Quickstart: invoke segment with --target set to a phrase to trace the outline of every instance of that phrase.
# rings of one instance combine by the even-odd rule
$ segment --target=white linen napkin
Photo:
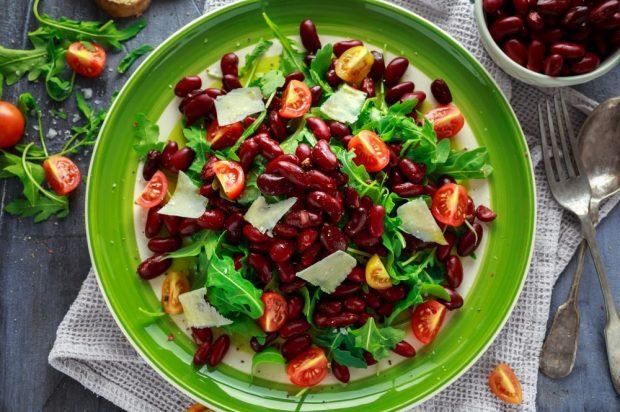
[[[510,101],[524,130],[534,163],[538,202],[537,231],[534,255],[526,284],[510,319],[490,348],[468,372],[442,392],[415,410],[464,411],[488,411],[505,410],[507,406],[496,399],[487,388],[487,378],[491,369],[499,362],[505,362],[512,366],[522,383],[524,400],[520,410],[535,410],[539,356],[546,328],[553,285],[569,261],[581,239],[577,222],[554,201],[548,188],[542,164],[538,135],[536,104],[545,94],[550,94],[554,90],[542,90],[528,86],[511,79],[495,65],[482,47],[473,17],[472,4],[467,0],[408,1],[396,0],[392,3],[419,14],[448,32],[462,44],[483,64],[498,83]],[[75,301],[58,329],[56,341],[48,359],[52,366],[72,377],[97,394],[103,396],[122,408],[132,411],[181,411],[193,402],[161,378],[134,350],[115,323],[103,299],[91,269]],[[592,110],[596,103],[571,89],[565,89],[575,127],[583,121],[584,114]],[[205,13],[233,1],[228,0],[207,0]],[[602,207],[601,218],[605,217],[619,199],[617,195]]]

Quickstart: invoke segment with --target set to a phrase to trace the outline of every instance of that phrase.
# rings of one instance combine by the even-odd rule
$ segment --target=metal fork
[[[596,240],[595,232],[589,212],[591,196],[591,190],[587,176],[583,171],[581,160],[576,154],[577,142],[571,127],[565,102],[563,97],[554,96],[553,103],[548,100],[539,103],[538,108],[544,165],[549,185],[552,193],[557,202],[566,209],[574,213],[580,221],[582,232],[590,250],[602,289],[607,315],[607,320],[605,328],[605,336],[608,360],[612,382],[616,392],[620,393],[620,317],[617,312],[609,286],[605,269]],[[547,130],[549,135],[547,139]]]

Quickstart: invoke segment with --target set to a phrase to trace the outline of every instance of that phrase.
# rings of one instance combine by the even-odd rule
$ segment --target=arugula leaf
[[[421,287],[421,293],[426,295],[430,295],[446,301],[450,301],[451,297],[444,287],[438,284],[430,283],[424,283]]]
[[[76,100],[76,103],[77,107],[84,119],[91,119],[93,116],[94,112],[92,108],[86,101],[86,100],[83,95],[80,91],[77,91],[75,96]]]
[[[153,46],[146,44],[138,47],[132,50],[125,55],[120,62],[117,68],[117,72],[122,74],[126,72],[140,57],[152,51],[154,48]]]
[[[5,206],[5,211],[12,215],[23,217],[30,217],[34,216],[34,222],[37,223],[47,220],[53,215],[55,215],[59,218],[63,218],[67,216],[69,212],[68,202],[68,198],[62,196],[63,201],[61,202],[53,201],[47,198],[38,199],[35,204],[30,203],[29,200],[22,198],[15,199]]]
[[[193,242],[173,252],[166,254],[167,258],[181,258],[197,256],[201,253],[205,253],[208,259],[212,257],[218,244],[219,238],[218,234],[216,232],[204,230],[194,235]]]
[[[404,311],[420,303],[422,303],[423,299],[420,286],[416,284],[414,284],[409,291],[403,300],[399,301],[396,303],[392,312],[385,321],[385,325],[391,325],[394,320]]]
[[[245,62],[243,67],[239,71],[239,78],[243,78],[246,74],[250,74],[249,80],[251,80],[251,74],[255,71],[257,66],[260,59],[267,51],[273,44],[273,42],[261,38],[257,44],[251,52],[245,56]]]
[[[279,144],[281,148],[285,154],[294,154],[299,144],[303,141],[307,139],[307,135],[312,133],[305,127],[305,119],[300,122],[298,129],[295,132]]]
[[[61,47],[56,46],[51,40],[48,44],[48,62],[40,67],[41,71],[45,76],[45,81],[46,91],[52,100],[59,101],[64,101],[69,97],[73,89],[75,78],[75,72],[71,75],[71,79],[69,80],[62,79],[59,75],[65,68],[65,57],[67,50]]]
[[[15,83],[26,74],[33,80],[39,77],[41,72],[40,66],[46,63],[48,58],[47,48],[43,45],[30,50],[24,50],[10,49],[0,46],[0,74],[3,75],[7,85],[11,85]]]
[[[283,51],[280,60],[280,67],[284,74],[289,74],[294,71],[299,71],[307,75],[307,69],[304,62],[305,54],[304,52],[298,50],[293,41],[286,37],[282,31],[268,16],[264,11],[262,14],[267,24],[275,36],[281,43]]]
[[[312,316],[314,312],[315,305],[320,295],[320,289],[316,288],[311,298],[308,288],[304,287],[304,288],[300,289],[301,294],[304,299],[304,303],[303,312],[308,322],[312,325],[314,325],[314,321]]]
[[[311,79],[323,89],[326,96],[334,92],[331,87],[324,79],[327,72],[331,64],[333,51],[333,47],[331,43],[329,43],[317,51],[315,56],[310,65],[310,73]]]
[[[158,125],[150,121],[144,113],[137,114],[134,126],[134,136],[135,142],[133,146],[134,151],[142,158],[145,158],[150,150],[162,150],[165,144],[164,142],[158,142],[159,134],[159,129]]]
[[[484,147],[480,147],[470,150],[452,151],[443,165],[439,165],[435,171],[438,174],[448,174],[452,176],[456,179],[483,179],[487,177],[492,173],[493,169],[489,162],[489,155],[488,150]]]
[[[274,364],[286,365],[286,361],[279,351],[272,347],[268,347],[261,352],[255,353],[252,360],[252,376],[256,375],[257,369],[260,365],[273,363]]]
[[[391,349],[399,342],[403,340],[405,336],[405,332],[399,329],[388,327],[381,328],[376,325],[374,320],[371,316],[363,326],[357,329],[352,329],[349,333],[355,337],[355,346],[371,353],[376,360],[380,360],[389,356],[389,349]]]
[[[237,202],[243,205],[247,205],[250,204],[260,196],[261,194],[260,190],[257,185],[257,179],[265,170],[265,163],[260,160],[258,157],[255,161],[255,166],[246,177],[245,187],[241,195],[237,200]]]
[[[244,130],[242,134],[233,146],[222,151],[217,152],[218,157],[222,159],[231,159],[229,160],[239,161],[239,157],[236,153],[240,146],[246,139],[254,134],[258,128],[263,122],[267,114],[267,110],[261,112],[254,122]],[[269,97],[268,102],[270,102],[275,93]]]
[[[202,128],[198,126],[193,126],[189,128],[183,128],[183,134],[186,140],[186,146],[192,149],[195,153],[195,157],[189,169],[188,174],[191,177],[195,180],[200,180],[200,176],[203,168],[206,163],[206,159],[208,154],[212,153],[211,147],[207,142],[205,137],[207,132]]]
[[[374,203],[379,203],[385,193],[377,181],[371,178],[364,166],[355,164],[354,160],[355,154],[353,151],[348,151],[338,146],[332,146],[332,150],[342,165],[342,171],[349,176],[349,185],[354,187],[358,192],[360,196],[368,195],[372,199]]]
[[[260,328],[255,320],[250,318],[246,316],[241,316],[237,317],[231,317],[233,323],[222,327],[227,333],[233,336],[240,336],[246,338],[256,337],[260,339],[265,337],[266,333]]]
[[[363,355],[359,356],[354,356],[350,350],[346,350],[335,348],[332,352],[334,360],[338,363],[345,366],[359,368],[365,368],[368,366],[367,363],[363,357]]]
[[[35,206],[39,199],[39,190],[35,183],[41,184],[45,177],[44,169],[38,164],[30,162],[26,162],[26,164],[32,177],[34,178],[35,182],[34,182],[29,178],[24,169],[21,157],[12,154],[8,152],[3,151],[3,157],[0,157],[3,172],[0,176],[5,178],[12,177],[17,177],[21,182],[23,186],[23,194],[31,207]],[[17,203],[21,205],[21,201]]]
[[[280,70],[271,70],[255,80],[251,82],[250,86],[256,86],[260,88],[263,96],[269,96],[273,93],[279,88],[283,86],[285,82],[285,78]]]

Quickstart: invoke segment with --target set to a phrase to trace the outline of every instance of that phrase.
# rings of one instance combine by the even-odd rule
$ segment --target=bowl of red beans
[[[559,87],[585,83],[601,76],[618,66],[620,62],[620,0],[475,0],[475,15],[483,44],[494,61],[508,74],[528,84],[543,87]]]

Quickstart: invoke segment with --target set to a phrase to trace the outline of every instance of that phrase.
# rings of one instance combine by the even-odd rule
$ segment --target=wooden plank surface
[[[99,398],[72,379],[52,369],[47,362],[47,357],[53,343],[57,327],[75,297],[90,266],[86,244],[84,224],[84,188],[83,184],[71,201],[71,215],[63,221],[53,220],[35,225],[29,219],[19,220],[0,212],[0,369],[0,411],[114,411],[119,409],[104,399]],[[568,410],[620,410],[620,398],[615,394],[608,381],[602,337],[604,318],[600,293],[590,261],[586,267],[580,303],[582,310],[582,336],[576,369],[571,377],[561,381],[552,381],[541,377],[539,383],[538,406],[543,411]],[[156,0],[146,15],[149,25],[137,38],[128,43],[128,49],[144,43],[157,45],[174,31],[197,16],[203,8],[204,0]],[[31,12],[32,0],[0,0],[0,43],[7,47],[20,48],[29,47],[26,34],[35,27]],[[617,296],[620,290],[620,280],[615,269],[620,267],[620,257],[614,249],[620,242],[620,210],[616,210],[603,224],[599,232],[604,258],[612,276],[611,282]],[[45,0],[43,10],[53,16],[65,15],[72,18],[89,20],[106,18],[90,1]],[[93,81],[78,80],[76,88],[91,88],[94,93],[91,103],[106,104],[113,90],[118,90],[128,77],[106,72],[102,77]],[[616,71],[579,89],[599,101],[620,91],[620,70]],[[41,84],[20,83],[5,90],[5,100],[13,100],[20,92],[30,91],[38,98],[49,122],[48,110],[57,107],[44,96]],[[19,187],[15,182],[3,180],[0,184],[0,207],[19,194]],[[563,301],[571,276],[563,276],[554,295],[553,308]],[[81,170],[87,170],[89,155],[77,157]],[[123,53],[109,56],[109,67],[115,68]],[[67,123],[60,122],[52,126],[58,130],[67,129]],[[66,111],[73,113],[74,109],[71,103]],[[34,138],[34,131],[30,130],[30,139]]]

